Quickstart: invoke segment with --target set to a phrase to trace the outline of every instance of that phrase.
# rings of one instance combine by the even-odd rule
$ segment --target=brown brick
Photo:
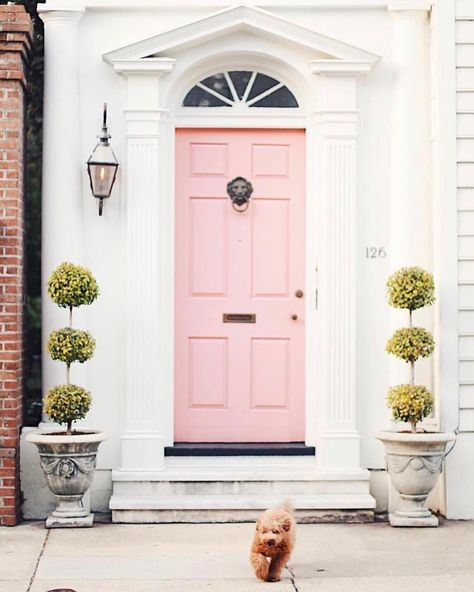
[[[0,225],[0,525],[15,525],[19,517],[19,455],[18,450],[22,408],[22,366],[23,344],[22,339],[24,290],[23,281],[23,191],[23,114],[25,70],[31,39],[32,23],[23,5],[0,5],[0,217],[2,221]]]

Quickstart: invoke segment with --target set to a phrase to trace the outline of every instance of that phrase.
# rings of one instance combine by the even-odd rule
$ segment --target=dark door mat
[[[165,456],[315,456],[315,447],[306,445],[300,442],[292,442],[290,443],[175,443],[175,445],[170,447],[165,447]]]

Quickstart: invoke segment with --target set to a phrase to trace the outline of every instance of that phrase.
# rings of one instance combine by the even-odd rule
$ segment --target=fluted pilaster
[[[125,110],[126,138],[125,172],[126,196],[126,383],[125,424],[122,436],[122,460],[121,471],[160,471],[164,466],[163,416],[165,407],[159,403],[164,396],[171,398],[169,374],[172,370],[171,354],[172,340],[165,338],[160,312],[164,308],[163,282],[160,278],[163,228],[169,227],[169,221],[162,218],[162,202],[168,198],[164,194],[159,162],[163,155],[160,149],[161,126],[165,113],[160,107],[159,83],[161,74],[172,67],[172,61],[156,60],[153,66],[130,62],[114,65],[115,69],[127,77],[127,106]]]
[[[357,199],[356,164],[358,121],[359,116],[356,102],[357,76],[369,70],[371,65],[364,63],[332,63],[328,60],[312,62],[313,70],[318,76],[320,104],[316,115],[316,135],[320,189],[318,199],[324,221],[325,235],[319,263],[319,310],[324,347],[320,354],[324,359],[323,367],[324,377],[319,383],[324,386],[323,392],[319,393],[317,456],[319,467],[331,469],[358,469],[360,465],[360,437],[357,430],[356,419],[356,215]]]

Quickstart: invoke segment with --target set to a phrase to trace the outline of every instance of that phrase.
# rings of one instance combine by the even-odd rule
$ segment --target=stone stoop
[[[374,522],[375,499],[369,494],[369,472],[365,470],[321,470],[316,468],[314,457],[273,457],[171,457],[166,459],[164,471],[150,473],[115,470],[112,474],[113,492],[110,502],[113,523],[166,523],[183,522],[196,523],[243,522],[254,521],[262,510],[279,504],[288,499],[294,506],[297,520],[302,523],[323,522]]]

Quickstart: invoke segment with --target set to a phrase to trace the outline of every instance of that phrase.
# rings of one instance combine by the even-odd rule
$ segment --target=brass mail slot
[[[223,323],[256,323],[256,314],[236,313],[223,313]]]

